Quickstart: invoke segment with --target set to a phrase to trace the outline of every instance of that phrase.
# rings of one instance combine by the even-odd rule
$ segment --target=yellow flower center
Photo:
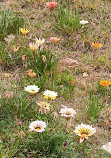
[[[92,133],[91,132],[89,129],[83,128],[79,130],[79,134],[84,135],[82,136],[87,135],[87,136]]]
[[[30,91],[35,92],[35,90],[33,89]]]
[[[35,128],[37,131],[42,129],[39,127],[35,127]]]
[[[55,97],[49,96],[45,96],[46,101],[47,100],[51,100],[57,98]]]
[[[36,93],[34,89],[30,89],[32,90],[29,90],[30,95],[32,95]]]
[[[82,139],[83,138],[88,137],[88,135],[86,134],[81,134]]]

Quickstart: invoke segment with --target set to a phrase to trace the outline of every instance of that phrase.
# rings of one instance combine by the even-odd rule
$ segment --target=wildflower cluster
[[[56,156],[50,152],[55,152],[57,157],[68,157],[66,152],[61,156],[58,152],[58,147],[62,146],[62,151],[68,150],[71,146],[71,145],[78,142],[83,144],[83,146],[79,144],[78,146],[83,147],[83,157],[85,157],[84,151],[85,143],[82,142],[87,142],[87,139],[96,133],[97,128],[98,124],[95,125],[95,123],[101,114],[101,110],[105,107],[109,107],[110,101],[110,92],[111,80],[99,80],[98,89],[99,89],[93,98],[93,92],[96,87],[92,87],[91,92],[89,98],[85,103],[84,110],[81,111],[83,116],[86,112],[85,119],[78,115],[81,108],[77,103],[78,98],[81,94],[82,100],[79,104],[84,101],[84,93],[79,93],[76,88],[76,93],[74,93],[74,89],[76,85],[76,81],[75,77],[68,71],[70,68],[74,70],[74,74],[79,74],[79,69],[75,69],[76,65],[81,65],[76,61],[71,58],[67,58],[63,63],[61,59],[59,63],[63,66],[59,67],[56,67],[56,63],[58,63],[58,59],[56,53],[51,53],[50,48],[55,48],[60,45],[63,40],[63,36],[56,37],[60,35],[49,37],[45,38],[45,36],[38,38],[38,36],[30,35],[30,40],[28,40],[28,34],[30,34],[31,30],[23,26],[18,28],[18,31],[20,34],[19,38],[21,43],[17,44],[15,41],[16,37],[12,34],[11,34],[4,38],[4,43],[8,43],[8,46],[11,47],[11,52],[6,58],[8,61],[9,57],[13,60],[14,66],[19,61],[21,61],[24,72],[20,74],[22,74],[19,79],[19,74],[13,75],[9,73],[4,73],[3,76],[5,80],[11,82],[14,88],[13,92],[6,90],[5,85],[3,85],[3,92],[0,96],[0,103],[2,115],[3,125],[5,118],[11,117],[12,121],[15,119],[17,128],[12,131],[15,139],[15,136],[18,136],[19,140],[26,143],[23,153],[27,152],[29,157],[52,157]],[[77,14],[72,15],[73,11],[72,11],[71,15],[67,8],[63,10],[57,6],[61,4],[58,2],[47,2],[44,14],[54,16],[55,20],[58,24],[58,28],[62,28],[64,32],[64,37],[66,32],[68,39],[72,37],[74,31],[80,31],[81,39],[83,36],[85,44],[85,35],[81,35],[87,29],[90,24],[90,21],[84,20],[80,20]],[[77,81],[83,86],[83,89],[85,89],[87,84],[87,80],[90,75],[90,71],[86,72],[85,73],[83,69],[81,78]],[[90,46],[95,48],[92,50],[94,51],[93,58],[94,62],[95,52],[103,46],[101,43],[96,42],[92,41],[91,44],[88,40]],[[66,102],[67,106],[62,105],[58,102],[64,102],[67,98],[62,98],[64,93],[67,96],[73,97],[73,98],[70,106],[68,99]],[[14,155],[8,154],[12,157],[18,154],[22,157],[22,153],[16,153],[16,149]],[[61,72],[61,67],[66,67],[65,72]],[[107,149],[107,145],[110,146],[110,143],[109,143],[101,148]],[[54,10],[58,7],[58,17]],[[20,146],[15,144],[11,148]],[[74,152],[71,157],[77,156]],[[109,121],[105,120],[107,124],[109,127]],[[5,134],[6,127],[4,127],[3,131]],[[9,139],[7,134],[6,136],[7,140]],[[2,55],[7,55],[7,52]],[[0,64],[3,60],[0,59]],[[107,115],[110,115],[108,110]],[[94,128],[92,124],[94,123],[95,127]],[[65,14],[66,19],[63,18]],[[77,135],[77,142],[75,135]],[[12,47],[10,46],[12,41]],[[7,65],[4,61],[4,65]],[[35,155],[31,155],[33,152]],[[59,132],[62,133],[60,136]],[[92,77],[92,82],[94,80]],[[19,86],[20,82],[22,84]],[[69,143],[72,141],[74,143]],[[15,94],[18,93],[18,96]],[[101,96],[98,95],[101,93]],[[27,131],[27,127],[29,130]],[[27,153],[25,156],[27,157]],[[75,104],[77,107],[76,109]]]

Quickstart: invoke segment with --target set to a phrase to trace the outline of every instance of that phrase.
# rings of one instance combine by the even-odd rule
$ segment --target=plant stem
[[[68,155],[65,150],[64,152],[66,156],[66,158],[68,158]]]
[[[107,104],[108,91],[107,87],[105,90],[105,100]]]
[[[39,133],[38,132],[39,139],[42,146],[43,151],[44,150],[43,143]]]
[[[85,142],[83,142],[83,158],[85,158]]]
[[[25,50],[27,54],[27,50],[26,39],[26,38],[24,34],[23,40],[24,48],[24,52]]]
[[[106,89],[106,102],[108,105],[108,86]]]
[[[67,121],[66,119],[65,131],[67,131],[67,124],[68,126]]]

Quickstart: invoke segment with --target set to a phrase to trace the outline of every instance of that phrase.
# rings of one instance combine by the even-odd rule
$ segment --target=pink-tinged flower
[[[17,121],[18,126],[19,125],[23,124],[22,123],[19,118]]]
[[[75,117],[76,113],[74,109],[73,108],[69,108],[65,107],[66,108],[62,108],[60,111],[62,117],[63,116],[68,119],[72,117]]]
[[[47,5],[48,7],[53,8],[59,3],[55,2],[48,2]]]
[[[81,124],[76,127],[75,126],[75,131],[73,131],[77,134],[76,135],[80,136],[80,143],[81,143],[85,140],[83,139],[88,139],[88,137],[93,135],[96,131],[96,129],[94,128],[92,128],[92,126],[81,123]]]
[[[42,55],[42,61],[45,62],[46,62],[46,56]]]
[[[9,43],[8,44],[12,42],[13,40],[14,42],[15,36],[12,34],[11,34],[6,37],[8,38],[4,38],[5,42]]]
[[[30,130],[28,131],[32,131],[41,132],[45,131],[46,125],[46,123],[42,121],[36,120],[38,121],[33,121],[29,126]]]
[[[34,52],[39,48],[39,44],[38,46],[37,44],[33,42],[29,44],[30,49]]]
[[[13,92],[6,91],[8,92],[5,93],[5,97],[9,98],[10,97],[14,98],[13,97]]]
[[[50,39],[54,44],[60,40],[60,38],[54,37],[50,37]]]

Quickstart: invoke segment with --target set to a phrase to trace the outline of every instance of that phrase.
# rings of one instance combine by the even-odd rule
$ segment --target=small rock
[[[88,77],[88,75],[85,71],[83,74],[83,77]]]
[[[65,58],[67,59],[62,59],[58,62],[61,64],[61,70],[64,71],[68,68],[66,67],[70,68],[74,68],[80,66],[79,62],[76,60],[69,58]]]
[[[62,60],[61,58],[60,63],[63,64],[70,66],[79,66],[80,65],[78,61],[70,58],[67,58]]]

